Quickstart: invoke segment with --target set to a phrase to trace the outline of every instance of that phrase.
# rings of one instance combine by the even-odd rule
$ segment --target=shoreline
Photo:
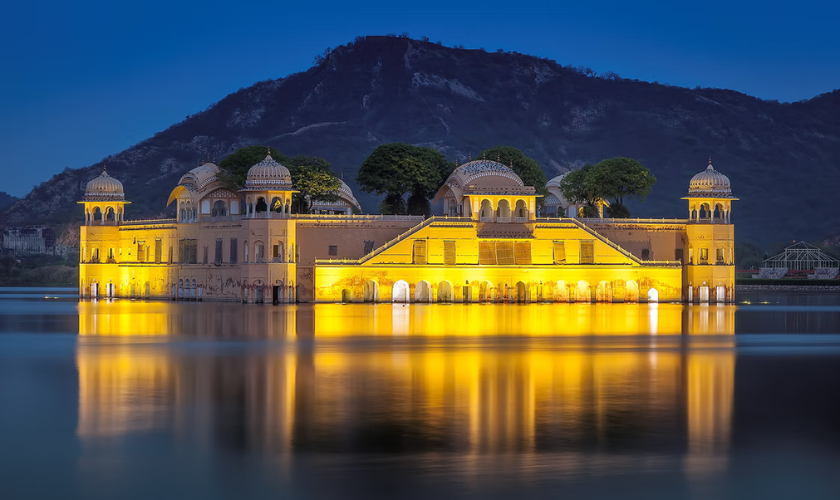
[[[798,292],[821,293],[840,293],[840,285],[800,285],[780,284],[778,285],[735,285],[735,291],[738,292],[763,291],[785,291]]]

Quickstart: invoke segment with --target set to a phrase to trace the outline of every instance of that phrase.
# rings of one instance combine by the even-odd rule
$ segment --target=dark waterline
[[[840,294],[741,293],[738,306],[624,305],[443,306],[339,305],[260,306],[256,305],[125,301],[77,302],[74,289],[3,289],[0,297],[0,498],[546,498],[840,498],[840,384]]]

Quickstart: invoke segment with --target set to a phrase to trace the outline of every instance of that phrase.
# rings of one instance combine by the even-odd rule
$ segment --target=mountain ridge
[[[651,169],[660,181],[645,204],[630,205],[635,216],[684,217],[687,210],[682,200],[691,177],[703,169],[710,154],[717,169],[731,178],[735,196],[741,198],[732,212],[739,237],[766,242],[782,239],[821,239],[840,233],[840,217],[832,209],[832,186],[840,185],[840,90],[795,103],[770,102],[732,90],[687,88],[624,79],[610,73],[594,76],[584,68],[574,68],[533,56],[448,47],[401,37],[363,37],[333,50],[311,69],[275,80],[262,81],[232,93],[203,110],[112,157],[85,168],[59,173],[4,211],[1,219],[8,224],[69,222],[83,217],[75,202],[82,198],[85,184],[107,163],[110,173],[124,182],[132,218],[145,218],[167,213],[162,203],[179,178],[202,157],[221,158],[240,147],[254,144],[271,145],[291,155],[304,154],[326,157],[350,185],[366,212],[375,212],[378,200],[360,191],[354,180],[356,169],[376,146],[392,141],[435,147],[452,160],[464,161],[485,148],[500,144],[515,145],[539,161],[549,179],[563,169],[614,156],[632,156]],[[804,226],[800,213],[823,213]]]

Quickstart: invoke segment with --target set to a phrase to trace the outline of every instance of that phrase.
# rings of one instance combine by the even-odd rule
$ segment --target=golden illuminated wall
[[[129,224],[117,226],[82,226],[81,235],[80,294],[89,298],[97,289],[99,297],[178,298],[198,298],[199,288],[202,299],[252,302],[258,298],[271,300],[274,286],[283,286],[282,303],[294,298],[296,247],[294,221],[256,219],[193,223]],[[194,241],[193,262],[182,254],[183,241]],[[216,258],[217,241],[221,241],[220,258]],[[231,250],[234,240],[236,249],[235,262]]]
[[[734,254],[734,226],[730,224],[708,223],[694,223],[686,225],[688,252],[685,269],[684,285],[686,289],[691,288],[692,302],[699,302],[701,298],[701,287],[708,287],[708,302],[734,302],[735,275]],[[717,287],[722,287],[720,294]]]
[[[393,301],[406,294],[397,291],[398,282],[404,281],[408,287],[409,300],[424,302],[442,301],[442,294],[457,302],[489,300],[496,301],[510,301],[647,302],[650,289],[655,289],[658,302],[682,301],[682,268],[676,263],[649,264],[640,263],[615,248],[602,238],[573,224],[536,224],[533,239],[524,234],[517,238],[504,232],[516,230],[514,226],[497,224],[491,231],[469,222],[434,222],[392,245],[365,261],[352,263],[321,261],[315,268],[315,301]],[[480,246],[487,243],[528,246],[527,264],[493,265],[480,263]],[[591,264],[582,260],[582,249],[587,244],[592,246]],[[455,258],[447,266],[445,247],[448,243],[454,247]],[[563,242],[563,263],[557,263],[556,242]],[[418,263],[417,244],[422,244],[422,261]]]

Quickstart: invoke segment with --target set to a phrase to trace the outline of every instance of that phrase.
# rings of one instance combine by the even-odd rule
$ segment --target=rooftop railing
[[[168,219],[142,219],[122,221],[121,225],[136,225],[159,224],[168,224],[177,223],[177,219],[172,218]]]

